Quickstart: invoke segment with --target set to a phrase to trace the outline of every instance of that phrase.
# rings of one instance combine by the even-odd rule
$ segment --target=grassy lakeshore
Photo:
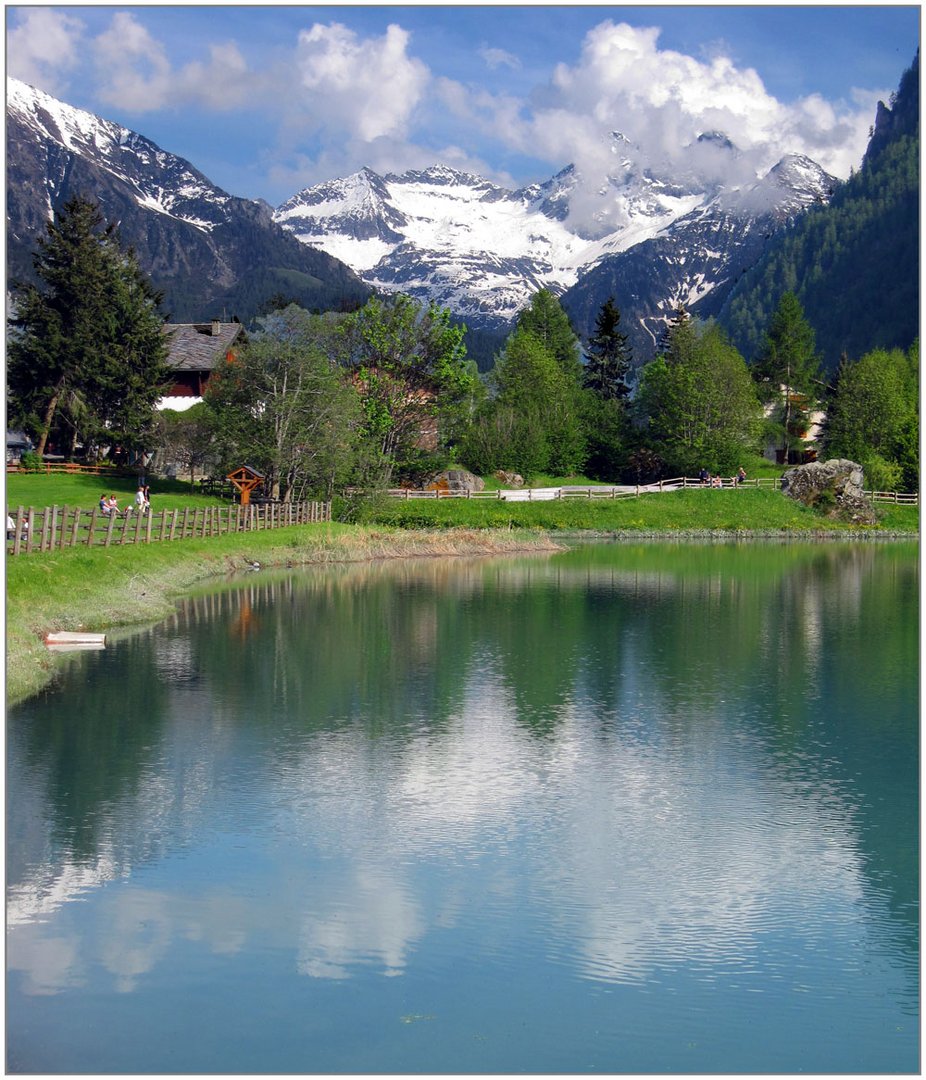
[[[452,499],[378,500],[363,511],[362,520],[366,523],[411,529],[470,528],[492,529],[523,528],[604,534],[633,534],[703,535],[718,532],[762,535],[793,534],[917,534],[919,526],[919,507],[910,505],[877,504],[878,525],[854,528],[798,503],[775,490],[751,488],[708,490],[692,489],[646,494],[633,498],[614,500],[567,499],[530,503],[483,499]]]
[[[688,490],[624,500],[577,500],[522,503],[482,500],[380,500],[363,509],[362,523],[303,526],[171,543],[58,551],[7,558],[7,701],[12,704],[38,691],[53,675],[52,661],[41,640],[47,630],[91,630],[149,622],[168,616],[178,598],[202,581],[259,563],[263,567],[312,565],[407,557],[500,554],[557,549],[556,536],[577,535],[675,539],[791,537],[795,539],[918,536],[919,514],[917,506],[880,505],[878,526],[853,529],[791,501],[775,490],[744,489],[716,491]],[[31,498],[32,505],[49,505],[41,498]]]
[[[20,701],[41,689],[53,676],[52,659],[41,641],[48,630],[97,630],[155,621],[170,614],[176,600],[195,585],[211,577],[245,569],[257,562],[263,567],[315,565],[392,558],[502,554],[529,551],[555,550],[558,546],[546,534],[521,531],[417,530],[326,524],[159,544],[60,551],[6,559],[6,693],[8,705]]]

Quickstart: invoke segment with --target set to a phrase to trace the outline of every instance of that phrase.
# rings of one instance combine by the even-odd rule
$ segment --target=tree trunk
[[[36,452],[40,459],[44,455],[51,427],[64,384],[62,379],[58,384],[53,393],[45,413]]]

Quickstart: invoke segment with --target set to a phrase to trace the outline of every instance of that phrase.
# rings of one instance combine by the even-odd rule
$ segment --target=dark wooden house
[[[168,365],[174,373],[173,384],[159,402],[157,407],[181,410],[201,399],[207,382],[215,367],[245,342],[246,336],[243,326],[238,322],[226,323],[214,320],[210,323],[166,323],[163,329],[169,343]]]

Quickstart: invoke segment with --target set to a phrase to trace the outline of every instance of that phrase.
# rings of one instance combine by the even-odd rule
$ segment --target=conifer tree
[[[690,359],[696,339],[696,332],[690,315],[684,303],[680,303],[673,317],[666,325],[661,346],[661,353],[669,364],[683,363]]]
[[[585,387],[604,400],[625,400],[630,390],[627,380],[631,367],[631,355],[627,335],[620,331],[621,312],[610,297],[599,311],[596,321],[595,333],[589,338],[584,376]]]
[[[518,327],[532,333],[540,343],[555,359],[569,380],[577,386],[581,384],[582,368],[580,356],[580,344],[567,315],[557,299],[550,290],[543,288],[532,296],[529,305],[520,312],[517,322]]]
[[[8,384],[11,417],[38,435],[37,453],[43,454],[52,431],[70,423],[74,443],[78,433],[87,439],[102,439],[125,446],[141,446],[153,425],[155,404],[165,380],[167,347],[158,310],[161,297],[142,274],[133,252],[121,248],[114,224],[106,225],[96,205],[75,195],[56,215],[33,258],[39,285],[15,286],[8,357]]]
[[[820,376],[820,361],[815,348],[815,332],[806,319],[800,302],[793,293],[786,292],[782,296],[768,326],[762,351],[755,367],[761,400],[776,403],[773,415],[778,424],[784,461],[787,462],[790,449],[801,437],[812,404],[818,395]]]

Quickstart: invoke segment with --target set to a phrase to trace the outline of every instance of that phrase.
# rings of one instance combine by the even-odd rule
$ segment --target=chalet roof
[[[216,365],[222,361],[230,348],[245,338],[244,327],[239,323],[166,323],[162,331],[168,336],[169,346],[168,365],[175,370],[190,371],[212,371]]]

